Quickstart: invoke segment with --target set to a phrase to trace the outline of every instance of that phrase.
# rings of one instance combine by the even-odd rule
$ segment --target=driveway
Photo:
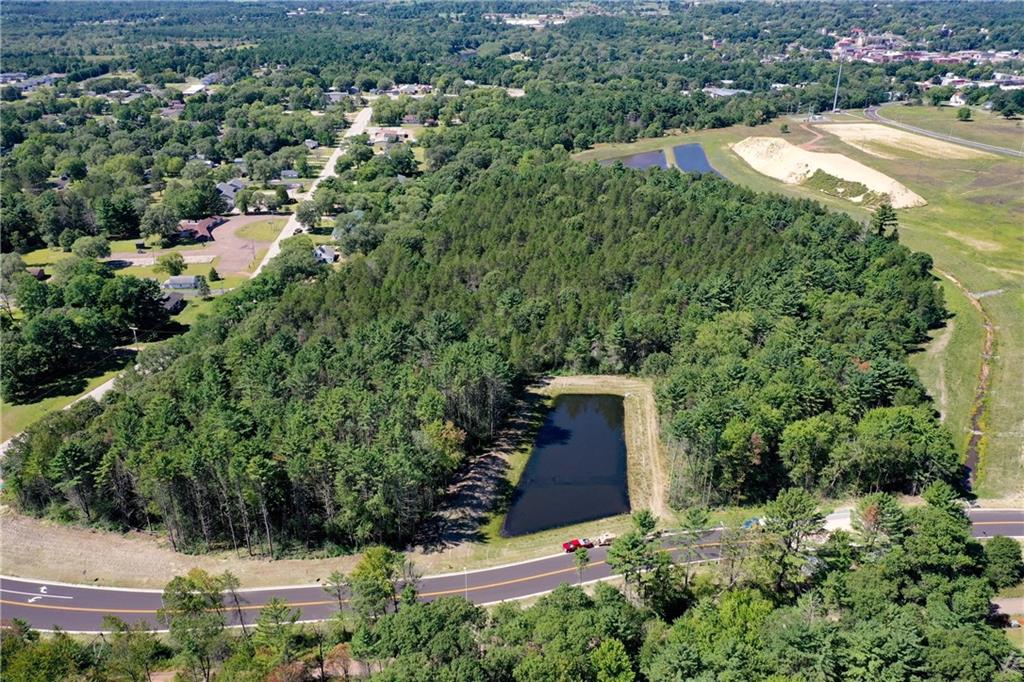
[[[282,230],[268,249],[262,261],[252,274],[253,278],[259,274],[262,270],[280,251],[281,242],[292,235],[302,227],[293,213]],[[308,192],[295,194],[294,198],[300,202],[311,197],[320,183],[325,179],[334,175],[334,166],[341,154],[342,147],[335,148],[311,186]],[[345,133],[346,139],[364,133],[372,115],[372,107],[366,107],[358,112],[353,121],[352,125]]]
[[[112,253],[109,260],[128,262],[135,266],[152,266],[158,257],[170,253],[180,253],[187,264],[202,263],[209,263],[219,258],[215,266],[221,275],[236,274],[248,274],[248,267],[255,258],[256,254],[266,243],[254,241],[240,237],[236,234],[240,227],[257,222],[283,216],[265,214],[232,216],[225,223],[212,230],[213,240],[197,248],[176,251],[170,250],[162,250],[148,251],[144,254],[129,252]]]

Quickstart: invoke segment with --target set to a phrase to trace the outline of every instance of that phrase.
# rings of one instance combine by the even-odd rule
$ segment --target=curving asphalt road
[[[999,146],[991,145],[937,132],[897,121],[885,117],[880,113],[880,107],[872,106],[864,110],[865,115],[869,120],[905,130],[936,139],[969,147],[984,151],[1021,158],[1024,158],[1024,147],[1020,150],[1015,150]]]
[[[145,621],[156,627],[156,612],[161,604],[161,591],[84,586],[0,576],[0,615],[5,621],[12,618],[24,619],[37,629],[48,630],[57,626],[67,631],[96,632],[102,630],[103,615],[112,614],[130,622]],[[421,600],[429,600],[448,595],[464,595],[475,603],[483,605],[544,594],[564,583],[576,582],[579,578],[571,555],[558,554],[532,560],[486,569],[425,577],[419,583]],[[300,610],[302,620],[318,620],[330,617],[337,610],[337,602],[318,585],[305,585],[241,590],[242,614],[247,623],[254,621],[260,608],[274,596],[283,599]],[[973,509],[969,511],[975,536],[980,538],[1001,535],[1024,537],[1024,510],[993,510]],[[613,576],[606,562],[607,548],[598,547],[590,551],[591,562],[584,574],[585,582],[604,580]],[[718,556],[719,530],[706,532],[696,547],[698,554],[692,561],[715,560]],[[678,556],[677,539],[668,537],[665,546]],[[228,607],[229,618],[237,625],[237,615]]]

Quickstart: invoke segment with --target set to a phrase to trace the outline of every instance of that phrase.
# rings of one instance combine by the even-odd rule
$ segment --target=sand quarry
[[[862,183],[869,191],[881,194],[888,194],[893,208],[907,208],[926,205],[926,201],[901,183],[880,172],[841,154],[809,151],[796,146],[783,139],[774,137],[750,137],[731,146],[732,150],[755,170],[762,174],[789,184],[801,184],[818,170],[846,181]],[[857,201],[858,197],[851,197],[851,201]]]
[[[901,152],[908,152],[932,159],[960,159],[993,158],[992,154],[960,145],[939,140],[874,123],[840,123],[815,126],[819,130],[837,136],[845,143],[866,153],[880,158],[891,159],[901,158]]]

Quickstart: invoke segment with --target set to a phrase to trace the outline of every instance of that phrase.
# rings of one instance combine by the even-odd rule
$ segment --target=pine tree
[[[890,229],[895,230],[898,226],[898,219],[894,210],[890,202],[886,201],[879,205],[871,219],[871,226],[877,236],[884,236]]]

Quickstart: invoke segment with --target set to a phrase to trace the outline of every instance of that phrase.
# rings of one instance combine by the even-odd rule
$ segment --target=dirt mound
[[[926,205],[925,200],[902,184],[882,173],[840,154],[815,152],[799,148],[780,138],[768,137],[751,137],[731,146],[732,150],[756,171],[789,184],[802,184],[819,170],[831,176],[853,183],[859,183],[875,194],[887,194],[894,208],[906,208]],[[859,197],[847,197],[852,201],[858,201]]]

